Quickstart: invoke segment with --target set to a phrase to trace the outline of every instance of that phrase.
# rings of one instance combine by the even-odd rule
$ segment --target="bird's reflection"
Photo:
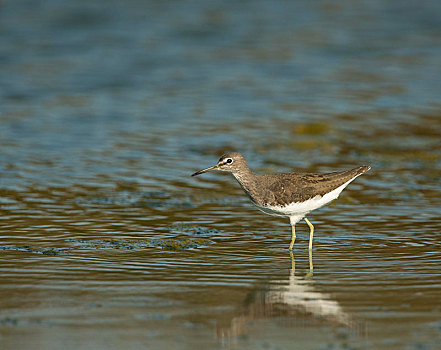
[[[291,267],[288,279],[284,280],[275,280],[270,282],[269,289],[256,291],[247,296],[243,311],[237,316],[232,318],[227,327],[219,327],[217,332],[220,339],[224,342],[229,342],[239,336],[246,335],[249,324],[254,321],[262,319],[278,318],[278,321],[285,320],[289,326],[310,324],[317,320],[332,323],[341,326],[353,327],[351,317],[342,308],[336,300],[334,300],[330,294],[320,292],[315,290],[313,276],[313,264],[312,253],[310,249],[309,254],[309,270],[304,277],[295,275],[295,260],[293,252],[290,252],[291,260]]]

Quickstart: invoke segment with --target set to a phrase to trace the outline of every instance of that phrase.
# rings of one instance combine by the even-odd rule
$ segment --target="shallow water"
[[[138,349],[142,348],[205,349],[439,349],[441,345],[441,179],[441,79],[441,10],[438,1],[340,2],[196,2],[91,2],[5,2],[1,4],[0,109],[0,344],[2,349]],[[369,164],[373,169],[350,184],[337,201],[308,216],[315,226],[314,251],[308,256],[308,226],[303,222],[297,225],[298,237],[293,255],[289,253],[290,229],[288,220],[266,216],[254,209],[231,175],[211,173],[192,178],[189,174],[215,163],[221,154],[230,150],[243,152],[255,172],[325,172]]]

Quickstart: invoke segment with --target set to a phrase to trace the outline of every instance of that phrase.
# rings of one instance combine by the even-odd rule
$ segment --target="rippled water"
[[[54,1],[3,2],[1,6],[0,63],[0,343],[2,349],[158,349],[221,348],[258,349],[439,349],[441,345],[441,177],[441,7],[438,1],[368,1],[360,2],[296,1],[192,2],[184,1],[68,2]],[[325,172],[369,164],[373,169],[352,183],[334,203],[308,216],[315,227],[314,251],[308,256],[308,225],[300,222],[294,254],[289,254],[290,221],[266,216],[254,209],[231,175],[211,173],[192,179],[190,173],[213,164],[224,151],[241,151],[256,172]]]

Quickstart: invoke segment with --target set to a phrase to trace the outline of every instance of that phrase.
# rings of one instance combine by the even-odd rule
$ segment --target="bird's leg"
[[[291,266],[291,273],[293,277],[295,273],[295,260],[294,255],[292,250],[290,250],[290,256],[292,265]]]
[[[309,253],[309,271],[306,275],[306,277],[312,277],[313,275],[313,264],[312,255],[312,251],[310,248]]]
[[[306,217],[304,219],[310,228],[310,235],[309,246],[309,250],[312,250],[313,235],[314,231],[314,227],[309,221]]]
[[[296,237],[295,230],[295,224],[290,225],[292,226],[292,239],[290,244],[290,248],[289,248],[292,252],[293,248],[295,241]]]
[[[310,272],[312,275],[313,267],[313,263],[312,254],[312,250],[309,250],[309,262]]]

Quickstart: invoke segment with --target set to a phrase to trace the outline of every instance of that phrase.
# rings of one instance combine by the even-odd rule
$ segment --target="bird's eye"
[[[230,158],[228,158],[226,161],[226,163],[230,164],[234,161]]]

